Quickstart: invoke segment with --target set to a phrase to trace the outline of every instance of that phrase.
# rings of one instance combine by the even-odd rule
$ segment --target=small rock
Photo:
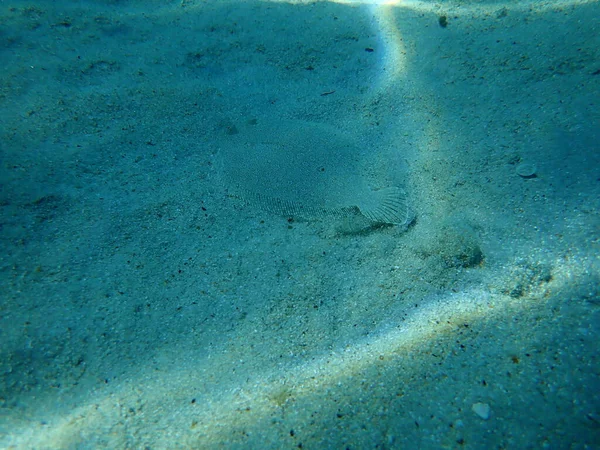
[[[518,175],[523,178],[537,178],[536,173],[537,169],[535,165],[531,163],[522,163],[517,166],[515,170]]]
[[[472,410],[481,418],[484,420],[488,420],[490,416],[491,410],[489,404],[483,403],[474,403],[472,406]]]

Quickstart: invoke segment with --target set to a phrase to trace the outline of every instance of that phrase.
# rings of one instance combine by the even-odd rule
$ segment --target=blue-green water
[[[600,448],[599,316],[600,90],[600,7],[596,1],[516,2],[460,2],[108,1],[95,2],[5,1],[0,6],[0,226],[0,447],[20,449],[176,448],[337,449],[589,449]],[[406,219],[379,223],[361,212],[373,206],[364,199],[391,187],[406,200]],[[396,215],[397,199],[377,210]]]

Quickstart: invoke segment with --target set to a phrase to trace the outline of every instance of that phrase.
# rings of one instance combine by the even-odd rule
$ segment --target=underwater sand
[[[597,2],[398,2],[380,6],[361,2],[105,1],[93,2],[6,1],[1,4],[0,179],[0,447],[14,449],[184,448],[437,449],[600,448],[599,288],[600,180],[600,8]],[[383,186],[404,186],[415,218],[407,227],[290,218],[245,204],[229,195],[218,165],[223,139],[253,123],[285,123],[293,120],[321,123],[354,136],[369,155],[365,170]],[[534,175],[519,175],[522,164],[535,165]]]

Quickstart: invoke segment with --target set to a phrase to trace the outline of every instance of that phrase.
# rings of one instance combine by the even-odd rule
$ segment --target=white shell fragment
[[[480,402],[472,404],[472,408],[473,412],[478,415],[481,419],[486,420],[488,420],[490,416],[491,410],[489,404],[485,403],[478,403]]]

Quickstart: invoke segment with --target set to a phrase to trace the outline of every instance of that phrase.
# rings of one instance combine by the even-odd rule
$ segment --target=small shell
[[[489,404],[485,403],[475,403],[472,406],[472,410],[482,419],[487,421],[490,417],[491,409]]]
[[[537,167],[532,163],[521,163],[515,169],[517,174],[523,178],[534,178],[536,177],[536,173]]]

